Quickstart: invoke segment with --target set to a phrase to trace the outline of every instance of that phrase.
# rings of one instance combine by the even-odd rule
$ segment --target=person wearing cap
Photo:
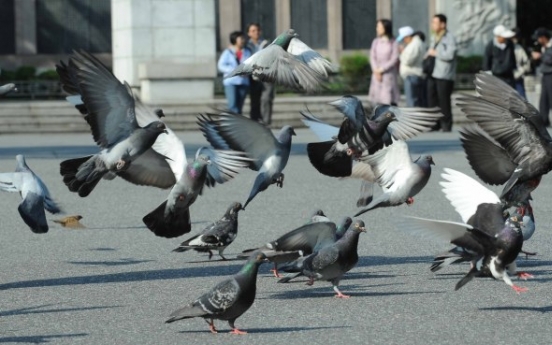
[[[439,107],[444,116],[433,129],[434,131],[439,130],[446,132],[450,132],[452,128],[452,118],[451,97],[456,76],[457,54],[457,47],[455,37],[447,29],[447,17],[442,14],[437,14],[432,18],[431,26],[433,33],[430,48],[425,55],[435,57],[435,64],[432,72],[427,79],[427,101],[429,107]]]
[[[539,104],[539,111],[545,125],[550,127],[549,114],[550,109],[552,106],[552,43],[550,31],[545,28],[538,28],[535,32],[533,36],[541,46],[541,51],[532,51],[532,58],[541,62],[540,70],[542,74],[541,88],[541,92]]]
[[[422,64],[426,49],[425,45],[420,38],[410,26],[405,26],[398,29],[399,35],[396,41],[405,45],[400,55],[399,73],[404,82],[404,89],[408,108],[409,107],[419,107],[423,106],[422,102],[424,95],[425,81],[423,77]]]
[[[494,37],[486,47],[483,60],[483,70],[488,71],[514,88],[515,88],[514,76],[514,72],[516,68],[516,61],[513,42],[510,39],[516,35],[512,30],[507,29],[504,25],[499,25],[494,28],[493,33]]]

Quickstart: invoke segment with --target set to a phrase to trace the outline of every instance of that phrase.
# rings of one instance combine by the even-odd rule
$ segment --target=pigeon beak
[[[364,227],[359,227],[360,232],[366,232],[366,228]]]
[[[435,165],[434,161],[433,160],[432,158],[430,161],[430,165]]]
[[[291,134],[294,136],[296,136],[296,131],[295,133],[294,129],[291,129]]]
[[[163,131],[163,133],[168,134],[168,132],[165,128]]]

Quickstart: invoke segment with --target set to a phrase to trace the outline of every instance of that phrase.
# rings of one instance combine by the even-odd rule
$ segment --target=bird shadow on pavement
[[[14,316],[18,315],[37,314],[51,313],[70,312],[79,311],[98,310],[105,309],[120,308],[121,306],[113,305],[115,306],[102,306],[80,307],[57,308],[48,308],[53,306],[59,306],[59,304],[46,304],[42,305],[17,309],[0,311],[0,317]],[[47,308],[49,309],[43,309]]]
[[[408,264],[419,263],[430,264],[433,260],[433,256],[406,256],[402,257],[374,256],[360,256],[358,262],[357,267],[370,266],[389,265]]]
[[[308,298],[329,298],[335,296],[335,293],[330,286],[323,286],[325,287],[312,288],[306,287],[302,289],[286,291],[273,294],[265,298],[258,298],[261,299],[285,299]],[[365,290],[368,286],[350,285],[344,285],[339,288],[346,295],[350,295],[351,298],[358,297],[370,297],[402,295],[432,294],[439,293],[445,293],[441,291],[398,291],[394,292],[358,291],[361,290]],[[397,285],[395,284],[383,284],[386,285]]]
[[[549,306],[541,307],[516,306],[503,306],[493,307],[479,308],[480,311],[525,311],[534,312],[545,313],[552,312],[552,305]]]
[[[96,248],[90,248],[87,250],[94,251],[117,251],[117,249],[115,248],[103,247],[100,247]]]
[[[122,258],[117,260],[111,261],[67,261],[67,263],[75,265],[80,265],[101,266],[122,266],[138,264],[142,263],[156,261],[154,260],[138,260],[131,258]]]
[[[150,281],[180,279],[184,279],[192,277],[198,277],[224,275],[228,275],[236,273],[243,265],[232,265],[220,266],[213,266],[189,267],[175,269],[145,270],[127,272],[103,274],[83,276],[72,276],[59,278],[41,279],[21,281],[0,284],[0,290],[24,288],[65,286],[78,285],[101,284],[127,282]]]
[[[31,343],[35,344],[48,343],[57,339],[66,338],[83,337],[89,335],[86,333],[75,333],[73,334],[62,334],[42,335],[24,336],[20,336],[0,337],[0,343]]]
[[[243,330],[249,334],[264,333],[275,333],[294,332],[313,331],[318,330],[331,329],[350,328],[350,326],[341,326],[323,327],[282,327],[260,328],[244,328]],[[190,331],[180,331],[179,333],[183,334],[196,333],[209,333],[209,330],[192,330]],[[218,328],[219,334],[229,333],[231,331],[226,331]]]

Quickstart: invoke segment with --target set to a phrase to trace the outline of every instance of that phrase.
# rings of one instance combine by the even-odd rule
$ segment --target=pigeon
[[[14,91],[18,91],[15,84],[11,83],[10,83],[0,86],[0,96],[2,96],[7,94],[10,92]]]
[[[254,252],[241,270],[235,275],[221,282],[190,304],[172,313],[166,323],[171,323],[179,320],[198,317],[204,318],[208,322],[211,333],[217,333],[214,323],[214,319],[223,320],[227,320],[232,329],[231,334],[245,334],[246,332],[235,327],[235,320],[249,309],[255,300],[257,275],[260,264],[266,261],[266,257],[263,253]]]
[[[382,207],[396,206],[405,203],[411,205],[414,201],[413,197],[419,193],[426,185],[431,175],[431,165],[435,165],[431,155],[422,155],[412,163],[407,144],[401,140],[393,140],[393,143],[384,149],[377,152],[362,159],[371,166],[372,170],[377,177],[377,182],[383,189],[383,193],[373,200],[362,210],[356,213],[355,217],[375,208]]]
[[[23,155],[17,155],[16,159],[17,165],[14,173],[0,173],[0,190],[11,192],[19,192],[23,200],[18,207],[19,213],[26,225],[35,233],[47,233],[49,229],[44,209],[53,214],[61,213],[61,209],[52,198],[48,189],[43,181],[29,168]]]
[[[348,228],[351,222],[350,218],[344,218],[339,228],[332,222],[321,219],[315,219],[315,221],[310,221],[306,224],[289,232],[270,242],[258,248],[244,250],[237,258],[243,258],[251,254],[251,252],[259,250],[267,256],[268,260],[274,263],[274,267],[272,271],[275,277],[279,277],[278,268],[278,263],[290,262],[295,260],[302,256],[310,254],[317,249],[335,242]]]
[[[203,191],[204,186],[213,187],[218,183],[222,184],[234,178],[240,169],[247,167],[251,161],[241,152],[216,150],[206,147],[198,148],[194,162],[188,165],[185,160],[176,162],[185,170],[174,172],[177,179],[176,184],[172,187],[166,200],[142,219],[145,225],[157,236],[168,238],[172,238],[180,236],[191,231],[191,224],[189,208]],[[181,143],[177,150],[183,150]],[[184,157],[183,153],[179,157]]]
[[[302,89],[308,92],[313,92],[320,89],[324,80],[328,77],[328,73],[334,72],[335,68],[331,63],[309,47],[299,39],[297,34],[293,29],[289,29],[282,33],[269,45],[260,51],[248,58],[225,78],[229,78],[238,75],[251,75],[261,81],[278,84],[298,90]]]
[[[79,229],[84,228],[86,227],[79,222],[83,217],[80,215],[75,215],[73,216],[68,216],[61,219],[54,220],[54,222],[59,224],[63,227],[66,228]]]
[[[444,255],[436,257],[434,265],[439,261],[445,261],[444,265],[454,262],[454,259],[471,262],[471,269],[456,285],[455,290],[459,289],[477,276],[490,277],[503,281],[518,293],[528,290],[513,284],[508,273],[518,275],[522,280],[533,276],[525,272],[516,272],[515,260],[522,248],[523,240],[520,223],[521,219],[516,216],[510,216],[504,217],[504,209],[498,196],[471,178],[457,171],[447,168],[442,176],[446,181],[441,183],[445,194],[462,218],[462,222],[440,221],[414,217],[405,217],[397,225],[405,231],[417,232],[448,241],[458,247],[450,251],[448,256]]]
[[[471,124],[463,127],[460,131],[461,141],[468,160],[472,168],[478,177],[486,183],[493,185],[501,185],[507,182],[509,178],[516,168],[517,164],[507,151],[503,148],[493,139],[488,136],[480,127],[475,124]],[[515,183],[508,192],[504,193],[501,197],[501,201],[509,207],[518,205],[526,200],[530,197],[531,192],[537,188],[541,179],[541,174],[527,181]]]
[[[325,280],[331,282],[337,298],[349,298],[350,296],[343,294],[338,287],[340,281],[344,274],[356,266],[358,259],[357,249],[359,236],[361,232],[366,232],[363,220],[357,220],[341,239],[340,239],[332,245],[324,247],[306,257],[302,263],[302,273],[310,279],[307,285],[313,285],[315,280]],[[293,277],[285,277],[278,281],[282,283],[288,282]]]
[[[148,121],[141,127],[137,121],[138,113],[143,111],[143,107],[135,100],[130,87],[126,82],[122,84],[98,59],[85,52],[75,52],[68,62],[67,72],[71,74],[75,83],[71,85],[71,89],[77,89],[86,110],[84,118],[91,127],[94,139],[101,149],[100,153],[89,156],[66,160],[60,163],[60,172],[63,177],[63,181],[72,192],[77,192],[80,197],[87,197],[100,180],[109,173],[120,174],[125,174],[127,180],[141,184],[142,181],[133,181],[132,173],[127,170],[139,157],[150,149],[159,135],[168,132],[164,123],[159,121]],[[152,113],[150,118],[157,119]],[[157,180],[161,177],[149,177]],[[163,185],[167,189],[170,185]]]
[[[500,197],[504,198],[516,186],[532,180],[530,185],[537,184],[541,176],[552,170],[552,139],[548,133],[538,110],[518,94],[516,90],[494,76],[483,73],[478,73],[475,78],[477,96],[464,95],[458,98],[457,104],[468,118],[472,120],[500,146],[491,150],[498,155],[494,157],[487,155],[485,159],[490,159],[486,163],[486,175],[493,178],[483,181],[495,184],[505,183]],[[472,155],[471,162],[472,167],[480,164],[483,155]],[[485,145],[490,152],[490,145]]]
[[[282,172],[286,165],[290,154],[292,138],[295,133],[294,128],[286,124],[275,138],[270,129],[255,121],[240,115],[228,113],[219,114],[203,114],[198,117],[198,123],[203,134],[212,146],[217,149],[230,149],[247,153],[252,160],[249,165],[251,169],[259,172],[256,178],[252,189],[247,200],[243,205],[244,210],[258,193],[265,190],[272,184],[283,187],[284,176]]]
[[[392,139],[401,140],[407,140],[423,132],[429,131],[442,116],[438,108],[399,108],[394,106],[382,105],[375,107],[371,115],[367,116],[359,99],[353,96],[347,95],[332,103],[345,117],[339,128],[326,124],[316,117],[308,112],[301,112],[305,124],[315,132],[322,142],[312,143],[307,144],[307,151],[311,164],[322,174],[333,177],[347,177],[353,174],[352,161],[362,156],[366,156],[374,153],[386,146],[391,145]],[[361,171],[367,171],[364,166]]]
[[[223,255],[223,251],[234,241],[238,233],[238,212],[243,208],[240,202],[234,202],[227,210],[222,218],[206,227],[201,233],[185,241],[177,248],[172,251],[177,252],[184,252],[188,250],[193,249],[199,252],[209,252],[209,259],[211,259],[213,255],[211,251],[217,249],[222,260],[227,260]]]
[[[536,227],[535,220],[532,207],[529,200],[526,200],[521,206],[516,208],[514,215],[519,217],[522,221],[521,222],[521,229],[524,243],[530,239],[533,235],[535,231]],[[529,256],[533,256],[538,253],[533,252],[529,252],[522,249],[521,253],[526,255],[526,259]]]

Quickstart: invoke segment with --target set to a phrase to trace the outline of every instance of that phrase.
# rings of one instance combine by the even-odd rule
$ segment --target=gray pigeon
[[[0,96],[2,96],[12,91],[17,91],[16,85],[12,83],[10,83],[0,86]]]
[[[193,249],[199,252],[209,252],[209,259],[211,259],[213,254],[212,254],[211,250],[217,250],[222,259],[223,260],[227,260],[223,255],[223,251],[234,241],[238,233],[238,212],[243,209],[240,202],[234,202],[227,210],[222,218],[206,227],[201,233],[185,241],[177,248],[172,251],[177,252],[184,252],[188,250]]]
[[[422,155],[412,163],[407,144],[401,140],[393,140],[393,143],[387,147],[377,152],[361,159],[370,165],[377,179],[377,183],[382,187],[383,193],[369,203],[366,208],[356,214],[358,216],[370,210],[380,207],[396,206],[405,203],[411,205],[414,201],[413,197],[419,193],[426,185],[431,175],[431,167],[434,163],[431,155]]]
[[[170,323],[179,320],[198,317],[204,318],[207,322],[212,333],[217,333],[214,323],[214,319],[223,320],[227,320],[232,329],[231,333],[236,334],[246,334],[234,326],[235,320],[248,310],[254,302],[256,293],[256,283],[259,266],[266,260],[266,256],[259,252],[254,252],[240,271],[240,272],[228,279],[221,282],[190,304],[172,313],[166,323]]]
[[[321,86],[325,78],[331,73],[335,71],[335,67],[328,61],[297,38],[297,35],[293,29],[289,29],[282,33],[268,46],[250,57],[241,64],[225,78],[227,78],[238,75],[250,75],[262,81],[267,82],[274,83],[296,89],[303,89],[309,92],[317,91]]]
[[[366,232],[363,220],[356,220],[344,236],[332,245],[324,247],[306,257],[302,263],[302,273],[310,279],[307,285],[313,285],[315,280],[325,280],[331,282],[337,298],[347,298],[351,296],[344,295],[339,289],[338,286],[342,276],[356,266],[358,259],[357,249],[359,236],[361,232]],[[286,277],[278,281],[282,283],[287,282],[294,277]]]
[[[44,209],[53,214],[61,213],[61,210],[52,198],[45,184],[28,166],[23,155],[16,155],[17,164],[15,172],[11,173],[0,173],[0,189],[9,192],[19,192],[23,199],[18,208],[21,217],[34,233],[45,233],[49,230]]]
[[[166,200],[150,213],[143,217],[143,221],[149,229],[160,237],[171,238],[180,236],[191,231],[189,208],[203,191],[204,186],[212,187],[219,183],[224,183],[235,177],[240,169],[247,167],[251,160],[245,157],[243,153],[232,151],[218,151],[203,147],[197,151],[195,160],[187,166],[186,161],[178,162],[184,170],[177,172],[180,174],[176,183],[172,188]],[[178,150],[182,150],[181,144]]]
[[[96,58],[85,52],[75,53],[69,60],[68,71],[76,82],[72,87],[77,87],[87,112],[84,117],[90,126],[94,139],[101,149],[100,153],[80,158],[66,160],[60,163],[60,171],[64,182],[72,192],[78,192],[79,196],[84,197],[90,193],[101,179],[109,173],[123,173],[143,154],[150,149],[160,134],[167,133],[165,123],[158,121],[152,121],[140,127],[137,121],[137,112],[136,103],[130,87],[127,83],[123,84]]]
[[[238,114],[221,113],[219,114],[207,114],[198,116],[198,123],[202,132],[211,145],[217,149],[230,149],[247,153],[252,160],[249,165],[251,169],[259,172],[255,180],[253,187],[247,200],[244,205],[244,210],[258,193],[265,190],[272,184],[283,187],[284,176],[282,172],[288,161],[291,148],[292,137],[295,133],[293,127],[287,125],[282,128],[276,138],[268,128],[257,122]]]

